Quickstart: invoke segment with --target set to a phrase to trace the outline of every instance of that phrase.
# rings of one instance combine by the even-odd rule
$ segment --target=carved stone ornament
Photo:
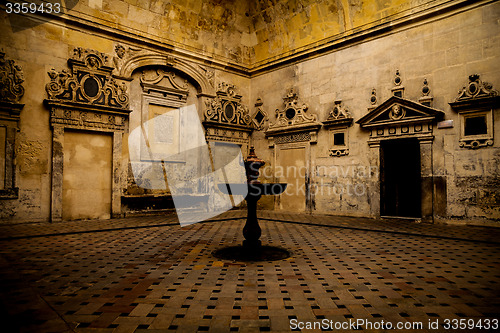
[[[432,106],[433,97],[430,95],[431,90],[428,84],[428,82],[426,78],[424,78],[423,85],[421,90],[422,94],[422,97],[419,98],[419,102],[424,105],[428,106]]]
[[[316,142],[316,136],[317,132],[322,125],[321,123],[317,121],[317,116],[314,114],[307,114],[308,106],[305,104],[299,105],[298,100],[298,95],[292,88],[284,98],[284,107],[282,110],[278,109],[275,110],[276,119],[274,123],[270,123],[268,130],[266,132],[266,136],[271,137],[281,135],[287,135],[292,133],[305,132],[311,132],[309,137],[311,142]]]
[[[479,106],[498,105],[499,93],[493,87],[490,83],[480,80],[480,75],[474,74],[469,76],[469,81],[468,85],[462,88],[459,92],[454,102],[449,103],[454,110],[457,110],[476,108]]]
[[[402,78],[401,78],[399,70],[396,70],[396,72],[393,80],[394,86],[391,90],[393,95],[398,97],[403,98],[404,96],[404,86],[402,86]]]
[[[204,114],[204,119],[203,124],[206,130],[206,136],[208,140],[235,142],[238,143],[248,143],[249,133],[253,131],[253,125],[252,120],[249,114],[248,108],[241,103],[242,96],[237,93],[235,85],[224,83],[219,83],[216,93],[216,97],[205,100],[206,108]]]
[[[256,109],[252,118],[252,120],[256,129],[261,130],[265,127],[264,126],[265,122],[269,119],[267,114],[262,106],[263,104],[262,99],[258,98],[255,104]]]
[[[336,127],[346,127],[351,126],[353,119],[350,113],[347,108],[343,105],[341,100],[336,100],[333,107],[330,111],[328,117],[323,123],[324,128]]]
[[[375,104],[376,106],[377,101],[376,90],[377,89],[373,88],[371,94],[370,100],[370,104],[374,106]]]
[[[22,85],[24,81],[23,72],[21,66],[18,65],[12,60],[5,59],[5,52],[0,51],[0,100],[3,102],[18,103],[21,98],[24,94],[24,89]]]
[[[216,93],[216,97],[211,100],[206,101],[205,122],[212,123],[217,123],[227,125],[231,127],[251,127],[251,117],[250,119],[248,108],[241,103],[242,96],[236,93],[236,88],[234,85],[225,83],[220,83]]]
[[[164,99],[168,99],[182,104],[186,102],[189,91],[188,88],[188,82],[185,78],[181,84],[176,81],[176,73],[159,68],[154,71],[143,71],[140,80],[141,85],[144,91],[150,95],[160,97]],[[154,75],[146,75],[152,73]]]
[[[20,115],[24,105],[19,102],[24,93],[24,89],[22,85],[24,81],[22,69],[14,60],[6,59],[3,50],[0,53],[0,129],[4,129],[3,156],[0,156],[4,165],[2,184],[0,184],[0,200],[11,199],[18,199],[19,195],[19,190],[16,184],[16,139],[19,128]]]
[[[46,85],[46,90],[50,101],[65,103],[69,102],[79,104],[85,104],[127,110],[129,103],[129,99],[125,83],[118,83],[111,75],[113,68],[107,65],[108,56],[102,53],[87,49],[75,48],[73,56],[68,62],[70,67],[70,71],[64,69],[58,73],[54,68],[48,72],[51,81]]]

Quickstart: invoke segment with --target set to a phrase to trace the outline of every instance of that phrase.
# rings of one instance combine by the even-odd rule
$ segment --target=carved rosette
[[[125,83],[118,83],[111,75],[113,68],[107,65],[108,58],[105,54],[92,50],[79,48],[75,48],[73,56],[68,62],[70,66],[70,70],[63,70],[58,72],[54,69],[48,72],[51,81],[46,85],[46,89],[48,96],[48,100],[55,102],[67,103],[68,102],[121,109],[127,109],[129,104],[129,99]]]
[[[18,103],[24,94],[24,87],[21,85],[24,81],[23,72],[21,66],[18,65],[12,60],[5,59],[5,52],[0,51],[0,100],[3,102]]]

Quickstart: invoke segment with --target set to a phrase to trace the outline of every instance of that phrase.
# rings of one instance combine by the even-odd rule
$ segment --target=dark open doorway
[[[381,174],[381,216],[388,216],[411,217],[417,218],[421,216],[421,180],[420,149],[418,139],[395,139],[381,142]]]

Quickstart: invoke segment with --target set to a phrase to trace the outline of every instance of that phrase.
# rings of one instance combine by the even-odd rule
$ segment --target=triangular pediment
[[[370,112],[356,122],[362,127],[383,127],[388,125],[401,124],[406,124],[422,122],[427,122],[443,118],[444,112],[416,102],[395,96],[392,96],[383,103],[372,110]]]

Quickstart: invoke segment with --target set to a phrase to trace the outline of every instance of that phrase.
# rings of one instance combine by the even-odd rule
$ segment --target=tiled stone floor
[[[500,240],[497,229],[476,227],[428,225],[399,221],[390,221],[264,212],[260,213],[263,243],[287,248],[294,254],[289,259],[271,262],[228,262],[214,258],[211,253],[218,248],[241,243],[244,212],[233,211],[211,221],[182,228],[177,224],[174,216],[57,223],[12,224],[0,227],[0,282],[2,313],[6,318],[1,320],[2,332],[256,332],[291,332],[290,321],[343,323],[363,319],[370,323],[423,323],[423,329],[412,331],[429,332],[454,331],[445,329],[445,320],[465,319],[470,323],[500,318]],[[429,321],[441,324],[437,329],[429,329]],[[365,331],[383,331],[370,329],[366,326],[357,326]],[[462,331],[487,331],[467,329]],[[320,331],[303,329],[304,332]]]

